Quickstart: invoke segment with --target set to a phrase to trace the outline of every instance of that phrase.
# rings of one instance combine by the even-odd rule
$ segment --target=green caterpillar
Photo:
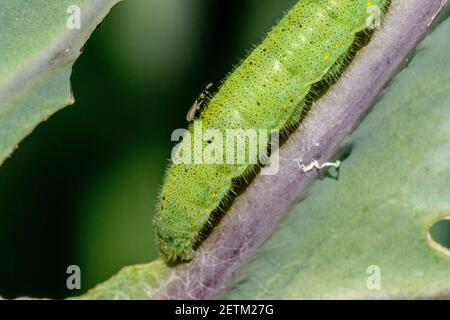
[[[374,14],[385,8],[388,0],[304,0],[298,2],[260,44],[225,81],[214,96],[208,101],[202,112],[189,128],[188,132],[193,134],[196,126],[201,125],[203,129],[215,129],[223,133],[230,129],[248,129],[285,130],[297,122],[306,97],[314,84],[330,76],[334,76],[355,40],[356,34],[370,27],[374,20]],[[220,207],[231,195],[235,179],[244,177],[255,171],[256,165],[248,161],[243,163],[172,163],[168,168],[160,196],[156,215],[154,220],[159,241],[160,250],[168,261],[191,259],[202,231],[211,222],[211,213]],[[183,150],[193,151],[195,147],[190,139],[184,139],[178,147]],[[202,147],[207,148],[211,143],[211,138],[201,142]],[[249,154],[249,144],[245,144],[245,153]],[[218,155],[221,159],[225,160],[225,155]]]

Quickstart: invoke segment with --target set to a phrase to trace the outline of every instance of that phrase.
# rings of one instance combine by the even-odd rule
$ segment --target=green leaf
[[[60,109],[74,102],[70,87],[70,77],[73,64],[80,54],[80,50],[96,27],[103,19],[109,11],[119,0],[60,0],[56,1],[38,0],[31,1],[23,0],[2,0],[0,15],[0,55],[2,59],[0,66],[0,164],[11,154],[21,140],[27,135],[41,122]],[[80,10],[80,29],[69,28],[67,22],[74,22],[76,11],[70,10],[70,6],[77,6]]]
[[[119,272],[107,281],[97,286],[82,296],[74,299],[96,299],[100,300],[111,299],[146,299],[148,298],[161,288],[164,289],[166,282],[170,277],[173,271],[161,260],[156,260],[152,263],[125,267]]]
[[[326,178],[315,183],[304,200],[292,209],[289,216],[262,249],[258,257],[247,270],[240,283],[226,294],[226,298],[275,298],[279,299],[304,298],[448,298],[450,290],[450,257],[432,248],[427,241],[427,233],[433,223],[443,217],[450,216],[450,63],[450,46],[447,40],[450,32],[450,20],[446,20],[419,48],[416,55],[408,67],[398,76],[385,95],[350,139],[351,153],[343,162],[337,180]],[[381,290],[367,288],[367,281],[373,272],[368,266],[377,266],[381,272]]]

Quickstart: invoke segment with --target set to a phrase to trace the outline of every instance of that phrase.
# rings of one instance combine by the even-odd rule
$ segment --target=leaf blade
[[[109,11],[120,0],[108,0],[90,1],[84,0],[70,1],[66,0],[56,1],[38,0],[31,2],[24,0],[8,1],[3,5],[0,21],[0,54],[3,58],[0,67],[0,164],[12,153],[22,139],[30,133],[40,122],[45,120],[56,111],[74,102],[70,87],[70,76],[72,65],[80,54],[82,47],[96,27],[103,19]],[[69,17],[67,8],[72,5],[76,5],[80,8],[81,27],[78,31],[67,28],[66,22]]]

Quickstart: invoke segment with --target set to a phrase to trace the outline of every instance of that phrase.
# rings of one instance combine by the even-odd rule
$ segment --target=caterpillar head
[[[189,237],[179,237],[169,236],[166,234],[162,234],[158,233],[159,241],[159,247],[164,256],[168,262],[174,262],[178,260],[187,261],[191,260],[194,253],[193,247],[195,242]]]

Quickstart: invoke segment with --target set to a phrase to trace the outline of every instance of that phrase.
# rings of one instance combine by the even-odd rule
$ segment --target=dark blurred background
[[[72,82],[76,103],[61,111],[39,126],[0,169],[0,294],[8,298],[24,296],[59,298],[80,294],[98,283],[107,279],[126,265],[149,262],[158,256],[152,222],[152,216],[156,198],[173,144],[170,140],[172,130],[186,126],[185,115],[192,102],[207,83],[213,82],[217,85],[248,52],[296,0],[239,0],[218,1],[196,0],[126,0],[116,6],[88,42],[81,57],[74,66]],[[66,267],[73,264],[81,266],[82,290],[69,291],[66,287]]]

